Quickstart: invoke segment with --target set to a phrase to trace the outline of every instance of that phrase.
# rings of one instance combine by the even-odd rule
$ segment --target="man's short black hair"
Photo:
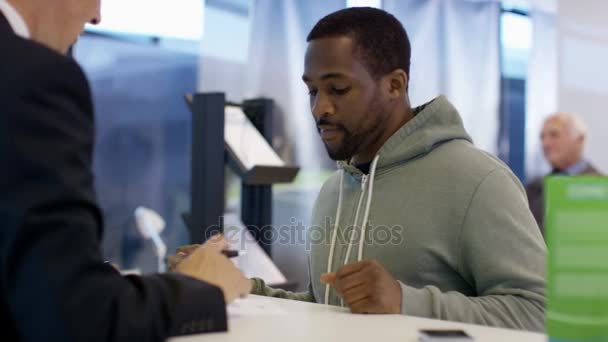
[[[403,26],[394,16],[387,12],[379,9],[368,7],[352,7],[329,14],[320,20],[313,28],[307,38],[307,42],[317,39],[333,37],[347,36],[352,38],[358,53],[362,58],[372,76],[378,78],[391,72],[396,69],[403,69],[409,76],[410,70],[411,48],[408,36]]]

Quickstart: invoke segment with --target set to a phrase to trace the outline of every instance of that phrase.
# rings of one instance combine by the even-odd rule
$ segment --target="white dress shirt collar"
[[[15,8],[9,3],[5,0],[0,0],[0,10],[12,28],[15,33],[23,38],[28,39],[30,38],[30,33],[26,23],[23,18]]]

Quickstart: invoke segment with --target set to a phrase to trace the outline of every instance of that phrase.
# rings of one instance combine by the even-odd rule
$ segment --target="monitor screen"
[[[187,40],[201,40],[203,35],[204,0],[103,0],[101,14],[101,23],[97,25],[87,25],[85,29],[90,32],[94,32],[116,34],[139,35],[162,38],[167,38]]]

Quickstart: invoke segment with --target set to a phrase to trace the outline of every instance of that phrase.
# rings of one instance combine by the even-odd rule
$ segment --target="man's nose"
[[[316,121],[317,120],[322,117],[334,114],[335,110],[333,105],[327,96],[323,96],[322,94],[318,94],[315,98],[312,105],[312,113]]]

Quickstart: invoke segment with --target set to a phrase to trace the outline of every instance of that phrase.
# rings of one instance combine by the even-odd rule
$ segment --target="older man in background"
[[[587,133],[585,125],[578,115],[570,113],[557,113],[550,116],[545,120],[541,135],[543,150],[546,159],[552,167],[552,172],[548,175],[566,175],[570,176],[585,175],[600,175],[599,171],[587,160],[583,157]],[[544,196],[543,191],[544,177],[540,177],[535,179],[528,185],[526,189],[531,210],[544,236]]]

